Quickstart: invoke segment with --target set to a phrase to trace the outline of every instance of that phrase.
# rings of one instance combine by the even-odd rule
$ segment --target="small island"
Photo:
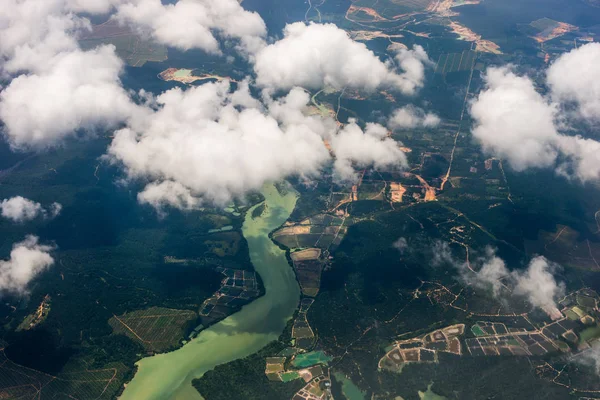
[[[193,69],[187,69],[169,68],[162,72],[157,76],[164,81],[175,81],[186,84],[190,84],[196,81],[208,80],[212,80],[221,81],[226,79],[234,82],[236,81],[228,77],[224,77],[216,75],[207,74],[197,75],[193,75]]]

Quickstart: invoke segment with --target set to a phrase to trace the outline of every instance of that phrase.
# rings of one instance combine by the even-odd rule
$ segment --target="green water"
[[[366,394],[359,389],[355,384],[342,373],[336,372],[334,375],[336,380],[342,384],[342,391],[345,397],[349,400],[366,400]]]
[[[429,384],[426,392],[423,392],[419,391],[418,394],[421,400],[446,400],[446,398],[435,393],[430,389],[433,385],[433,383],[432,383],[430,384]]]
[[[228,231],[233,230],[233,226],[229,225],[218,229],[212,229],[208,230],[208,233],[224,232]]]
[[[322,364],[326,364],[333,359],[321,351],[311,352],[297,355],[292,362],[292,365],[299,368],[309,367],[310,366],[321,363]]]
[[[193,70],[189,69],[180,69],[174,73],[174,76],[179,78],[184,77],[190,76],[192,74]]]
[[[251,260],[256,270],[262,278],[265,288],[265,295],[244,307],[237,313],[203,331],[194,339],[179,349],[172,352],[145,358],[137,362],[138,370],[120,398],[122,400],[140,400],[155,399],[188,400],[201,399],[200,395],[193,389],[191,382],[216,366],[253,354],[270,342],[278,338],[296,309],[300,298],[300,290],[291,267],[287,263],[285,252],[278,248],[268,237],[268,233],[285,222],[293,210],[297,199],[297,193],[290,189],[282,196],[272,184],[264,187],[262,192],[267,205],[266,210],[260,217],[252,219],[252,209],[247,212],[242,232],[248,242]]]

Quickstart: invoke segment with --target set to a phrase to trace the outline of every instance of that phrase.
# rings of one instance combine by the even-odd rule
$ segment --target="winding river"
[[[252,209],[248,211],[242,229],[249,246],[251,261],[264,283],[265,295],[245,306],[238,312],[203,331],[193,340],[175,351],[144,358],[137,363],[138,370],[120,398],[122,400],[197,400],[202,398],[191,384],[192,380],[199,377],[216,366],[253,354],[278,337],[297,308],[300,297],[300,290],[294,274],[285,257],[285,252],[278,248],[267,236],[270,232],[285,222],[295,207],[298,194],[290,188],[287,194],[281,195],[273,184],[268,184],[262,190],[267,206],[262,216],[252,219]]]

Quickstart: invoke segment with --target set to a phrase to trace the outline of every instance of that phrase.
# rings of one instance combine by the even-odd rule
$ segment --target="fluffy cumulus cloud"
[[[439,240],[435,240],[433,244],[432,249],[432,255],[431,262],[432,266],[437,267],[448,264],[457,264],[453,257],[449,244],[447,242]]]
[[[569,361],[582,365],[588,368],[592,368],[596,374],[600,376],[600,346],[596,340],[591,343],[591,347],[573,356]]]
[[[163,4],[160,0],[6,0],[0,18],[0,23],[3,52],[8,48],[14,50],[25,42],[29,43],[30,48],[18,50],[34,53],[34,49],[43,53],[55,53],[60,50],[70,49],[76,45],[74,33],[79,29],[89,28],[90,24],[87,19],[77,16],[76,13],[103,14],[114,11],[114,18],[144,33],[152,36],[158,42],[184,50],[196,48],[215,53],[219,53],[219,44],[214,34],[226,39],[238,39],[248,51],[256,51],[264,45],[264,38],[267,32],[265,23],[257,13],[246,11],[237,0],[182,0],[169,4]]]
[[[148,187],[142,199],[154,202],[159,201],[159,192],[165,192],[163,199],[169,203],[176,202],[190,207],[193,201],[188,196],[188,190],[195,196],[219,203],[224,202],[251,189],[258,189],[266,180],[276,180],[292,174],[314,174],[322,163],[329,157],[319,134],[301,121],[282,126],[278,121],[258,108],[245,108],[233,100],[245,96],[231,94],[229,82],[207,84],[184,91],[176,89],[164,93],[156,99],[159,109],[139,125],[117,131],[108,153],[112,159],[121,163],[131,178],[147,178],[154,182],[171,182]]]
[[[213,53],[220,53],[220,45],[214,33],[228,39],[239,39],[243,48],[252,53],[264,46],[264,38],[267,32],[265,23],[257,13],[244,10],[239,1],[235,0],[180,0],[173,4],[162,4],[160,0],[123,0],[117,10],[116,18],[124,23],[128,23],[139,29],[150,33],[155,40],[161,43],[184,50],[198,48]]]
[[[502,288],[507,288],[503,280],[510,276],[510,273],[502,259],[496,256],[494,250],[489,247],[485,249],[485,257],[480,258],[476,263],[477,270],[471,270],[465,264],[461,264],[459,268],[461,273],[462,280],[468,284],[472,285],[481,289],[487,289],[491,288],[493,295],[498,298],[501,294]]]
[[[423,86],[425,78],[425,68],[428,66],[433,66],[434,64],[429,58],[424,48],[418,45],[414,45],[412,49],[399,48],[395,58],[395,60],[402,72],[399,76],[399,78],[394,79],[396,85],[400,90],[406,94],[414,94],[417,90]]]
[[[39,203],[25,198],[21,196],[17,196],[9,199],[4,199],[0,204],[1,215],[5,218],[19,223],[32,220],[39,217],[46,218],[53,218],[57,216],[62,209],[62,205],[58,203],[53,203],[46,209]]]
[[[504,298],[510,293],[515,296],[524,298],[533,306],[543,310],[553,317],[559,314],[556,302],[560,297],[564,296],[565,290],[564,283],[555,281],[555,274],[559,267],[542,256],[538,256],[531,259],[527,267],[523,270],[516,270],[510,271],[503,260],[497,256],[495,250],[489,247],[485,249],[485,253],[470,264],[460,262],[454,259],[447,243],[439,241],[434,243],[432,264],[436,266],[443,265],[452,265],[459,273],[459,279],[466,284],[484,290],[490,290],[495,298]]]
[[[286,28],[283,39],[266,46],[266,26],[258,14],[245,11],[236,0],[185,0],[164,4],[159,0],[8,0],[0,17],[0,40],[1,74],[11,82],[0,92],[0,115],[5,136],[14,149],[40,150],[63,144],[67,139],[119,128],[108,150],[107,158],[122,166],[130,179],[144,180],[147,185],[139,195],[139,201],[160,208],[167,205],[185,209],[195,208],[201,201],[222,203],[259,187],[266,181],[274,181],[291,175],[312,176],[333,159],[325,141],[334,155],[334,172],[337,180],[355,180],[354,167],[404,167],[406,158],[381,124],[368,124],[364,130],[353,120],[341,128],[332,118],[308,115],[309,94],[296,85],[312,88],[328,85],[371,90],[391,86],[411,95],[423,84],[425,66],[431,62],[422,48],[399,50],[394,60],[383,62],[362,44],[352,41],[344,31],[333,25],[295,23]],[[229,82],[211,83],[185,90],[173,89],[155,97],[139,92],[140,101],[123,88],[120,78],[124,66],[111,45],[83,51],[77,44],[77,35],[91,27],[90,21],[81,15],[110,12],[119,20],[152,35],[157,41],[183,49],[198,48],[215,53],[220,51],[218,39],[233,40],[254,64],[259,88],[286,89],[287,95],[273,99],[274,91],[266,89],[260,101],[251,95],[248,80],[241,83],[238,90],[230,91]],[[50,216],[51,210],[24,211],[17,219],[26,219],[37,212]]]
[[[13,148],[40,150],[63,143],[68,138],[92,133],[99,129],[110,129],[141,115],[142,111],[123,87],[119,78],[123,70],[123,64],[112,46],[103,46],[87,51],[80,50],[76,35],[91,28],[90,21],[76,13],[97,14],[115,10],[118,19],[150,34],[159,42],[184,49],[198,48],[211,52],[219,52],[219,46],[213,32],[226,39],[236,39],[244,53],[253,53],[265,45],[266,26],[258,14],[245,11],[236,0],[181,0],[173,4],[164,5],[158,0],[6,0],[0,18],[0,72],[11,81],[0,94],[0,118],[4,124],[4,133]]]
[[[557,283],[553,275],[557,269],[557,265],[550,262],[542,256],[538,256],[531,260],[526,270],[522,272],[513,272],[514,278],[517,282],[514,291],[515,294],[525,296],[531,304],[544,310],[549,311],[556,309],[556,300],[565,295],[565,288],[564,283]]]
[[[123,166],[130,179],[146,180],[148,184],[139,195],[139,200],[159,208],[167,205],[185,209],[195,208],[202,200],[222,204],[251,190],[258,189],[267,181],[275,181],[291,175],[310,176],[317,174],[322,166],[332,159],[323,139],[329,140],[336,157],[336,170],[347,179],[353,174],[352,164],[376,166],[403,163],[403,153],[393,150],[399,146],[390,139],[382,137],[383,128],[369,125],[364,132],[353,122],[337,132],[337,125],[329,118],[307,115],[306,110],[310,99],[308,93],[296,87],[286,96],[276,100],[268,98],[264,106],[250,95],[247,85],[242,84],[237,91],[231,91],[229,81],[207,84],[186,90],[174,89],[156,97],[157,110],[136,125],[117,131],[108,151],[108,159]],[[352,151],[351,146],[359,146],[363,151]]]
[[[597,67],[600,63],[600,43],[590,43],[562,55],[553,63],[547,71],[547,83],[551,90],[554,99],[565,103],[575,103],[581,116],[596,122],[600,119],[600,71]]]
[[[69,13],[68,4],[63,0],[49,0],[41,2],[36,0],[5,0],[0,15],[0,54],[3,60],[0,67],[5,74],[34,69],[40,66],[43,62],[61,52],[70,51],[78,47],[73,33],[79,29],[84,29],[89,26],[89,21]]]
[[[476,140],[482,145],[484,152],[501,157],[509,162],[513,169],[519,171],[533,167],[553,167],[558,173],[584,181],[600,178],[600,158],[598,154],[600,143],[594,140],[565,134],[561,130],[565,118],[564,105],[553,100],[565,98],[566,89],[560,89],[560,94],[544,97],[537,91],[532,80],[526,76],[519,76],[510,67],[488,68],[484,78],[486,86],[472,104],[470,111],[474,121],[472,133]],[[584,50],[584,46],[563,56],[554,65],[559,65],[564,61]],[[579,103],[582,116],[588,114],[584,101],[572,100]],[[550,75],[554,74],[552,65]],[[556,94],[555,86],[551,85]]]
[[[411,105],[407,105],[394,111],[388,121],[388,126],[392,129],[405,129],[421,127],[426,128],[432,128],[438,126],[440,122],[440,118],[434,113],[427,113],[422,109]]]
[[[482,145],[485,152],[497,155],[508,160],[512,167],[517,170],[523,170],[530,167],[545,167],[554,165],[557,156],[556,139],[558,135],[554,122],[557,109],[537,92],[532,81],[528,77],[516,75],[508,66],[500,68],[489,68],[485,76],[486,87],[471,106],[471,114],[475,121],[475,125],[472,131],[473,135]]]
[[[391,62],[383,62],[363,44],[353,41],[345,31],[332,24],[308,24],[297,22],[286,26],[282,39],[260,50],[256,55],[255,63],[256,81],[259,86],[274,89],[289,89],[295,86],[300,86],[311,89],[316,89],[329,86],[339,89],[349,87],[371,91],[383,87],[394,87],[406,94],[412,94],[423,85],[425,64],[430,62],[425,51],[418,45],[412,50],[402,49],[396,57],[399,68],[394,67]]]
[[[4,133],[13,148],[41,149],[55,145],[67,138],[98,127],[109,128],[135,115],[138,109],[122,86],[119,77],[123,66],[112,46],[104,46],[88,51],[79,50],[76,38],[76,32],[90,27],[89,21],[76,15],[72,11],[91,12],[108,10],[117,1],[103,0],[95,2],[84,0],[49,0],[41,2],[34,0],[8,0],[10,4],[2,6],[4,11],[0,17],[0,53],[4,61],[1,66],[3,75],[14,78],[0,94],[0,118],[4,124]]]
[[[399,239],[394,242],[392,246],[397,249],[400,253],[402,255],[406,252],[408,251],[409,247],[407,239],[404,237],[400,237]]]
[[[13,147],[18,148],[44,149],[60,143],[69,137],[91,132],[98,128],[108,129],[136,115],[139,107],[133,103],[126,91],[122,88],[119,78],[122,68],[122,62],[115,53],[113,46],[104,46],[90,51],[75,50],[67,53],[61,53],[46,61],[43,67],[36,68],[36,72],[18,76],[0,94],[0,118],[4,122],[6,136]]]
[[[40,244],[38,237],[29,235],[23,241],[14,244],[8,260],[0,260],[0,292],[8,292],[16,294],[22,294],[26,293],[29,282],[41,272],[51,266],[55,262],[50,253],[54,247]]]
[[[387,130],[382,126],[378,124],[368,123],[364,132],[358,125],[352,120],[328,140],[335,155],[335,160],[334,164],[336,177],[342,181],[354,181],[356,178],[355,167],[362,168],[372,165],[376,168],[384,168],[389,166],[406,167],[407,163],[406,157],[399,147],[397,142],[387,136]]]

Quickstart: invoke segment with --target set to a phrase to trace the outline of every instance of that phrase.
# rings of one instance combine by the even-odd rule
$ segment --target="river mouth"
[[[278,338],[297,308],[300,298],[300,290],[294,273],[285,256],[285,252],[275,245],[268,236],[270,232],[282,225],[289,217],[295,206],[298,196],[297,192],[290,188],[280,193],[274,184],[266,184],[262,190],[266,206],[262,215],[252,218],[254,207],[247,212],[242,230],[248,243],[251,260],[265,287],[265,295],[245,306],[236,313],[201,332],[196,338],[177,350],[142,359],[137,363],[138,371],[121,396],[121,400],[180,400],[203,399],[192,385],[192,381],[218,365],[251,355]]]

